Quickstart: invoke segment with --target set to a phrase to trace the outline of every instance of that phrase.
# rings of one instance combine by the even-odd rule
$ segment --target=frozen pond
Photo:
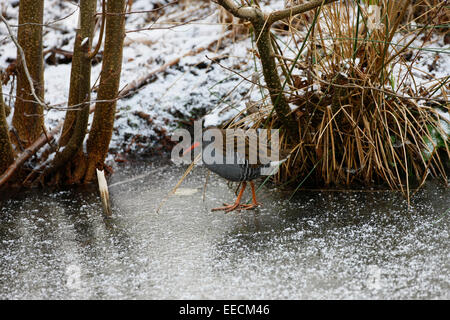
[[[163,299],[314,299],[319,298],[450,299],[450,259],[449,226],[450,191],[431,183],[414,197],[410,211],[399,194],[388,192],[302,192],[291,202],[285,200],[288,196],[279,191],[263,188],[258,195],[263,207],[258,210],[227,214],[209,211],[214,207],[234,201],[234,188],[229,188],[224,180],[211,173],[204,203],[202,197],[206,169],[197,166],[184,182],[179,193],[166,201],[159,213],[154,212],[161,200],[176,183],[185,169],[167,165],[119,169],[110,180],[114,217],[103,219],[97,189],[89,189],[49,192],[27,191],[8,200],[0,200],[0,299],[96,298]],[[114,184],[145,173],[151,174],[127,183]]]

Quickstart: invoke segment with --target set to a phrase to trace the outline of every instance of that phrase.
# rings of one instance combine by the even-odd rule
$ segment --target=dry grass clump
[[[442,178],[447,183],[446,166],[450,153],[448,136],[450,124],[442,114],[449,112],[448,97],[448,79],[430,79],[434,83],[426,89],[415,85],[415,60],[407,61],[404,56],[409,46],[426,28],[407,32],[403,22],[411,1],[395,1],[379,0],[377,8],[351,1],[334,3],[316,11],[313,23],[308,30],[299,30],[297,25],[289,24],[289,37],[283,38],[285,50],[276,50],[280,63],[279,72],[284,75],[284,93],[288,98],[292,108],[292,114],[298,123],[299,139],[293,142],[291,137],[281,134],[282,147],[293,149],[293,153],[275,178],[277,182],[297,184],[309,176],[309,182],[317,185],[338,186],[387,184],[391,189],[400,190],[409,197],[411,185],[420,186],[430,174]],[[234,124],[270,128],[278,125],[271,107],[261,106],[260,110],[240,119]],[[423,13],[418,17],[428,17],[439,16],[439,11],[432,9]]]

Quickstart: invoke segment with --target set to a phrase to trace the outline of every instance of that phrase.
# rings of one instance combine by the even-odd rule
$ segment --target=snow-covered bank
[[[177,127],[176,120],[190,117],[194,114],[203,114],[213,109],[228,106],[227,117],[233,116],[245,105],[241,100],[251,86],[237,76],[210,61],[220,55],[222,64],[230,68],[238,66],[242,69],[248,69],[252,59],[246,48],[252,45],[248,40],[235,43],[228,39],[219,42],[221,49],[214,42],[223,36],[226,31],[224,27],[217,23],[218,10],[216,5],[205,1],[200,1],[164,7],[164,15],[158,18],[155,12],[131,14],[127,16],[123,68],[121,79],[122,88],[169,62],[199,48],[210,46],[213,51],[206,50],[195,55],[182,58],[180,62],[162,72],[155,75],[150,84],[143,87],[130,97],[118,101],[115,130],[111,144],[111,149],[118,152],[126,150],[141,152],[149,149],[161,136]],[[78,13],[78,7],[74,3],[48,0],[45,4],[44,50],[56,48],[72,52]],[[45,100],[51,105],[64,105],[68,98],[70,71],[70,64],[49,65],[45,64]],[[7,36],[6,27],[0,25],[0,68],[6,68],[16,57],[16,48]],[[12,26],[17,25],[18,8],[17,1],[10,1],[2,8]],[[53,128],[64,116],[65,110],[53,109],[45,112],[46,125]],[[155,9],[157,1],[136,0],[131,10],[137,12]],[[14,102],[14,89],[10,81],[4,89],[6,102],[13,106]],[[102,64],[96,64],[92,70],[92,83],[97,83]],[[187,5],[186,9],[181,11],[183,5]],[[95,100],[95,91],[91,99]]]
[[[219,23],[220,12],[216,4],[206,1],[181,1],[175,5],[163,0],[134,0],[132,9],[134,13],[127,15],[123,68],[121,83],[122,88],[177,58],[183,57],[180,62],[155,75],[148,84],[129,97],[119,100],[115,129],[111,144],[111,161],[114,153],[152,153],[156,142],[166,139],[168,134],[179,125],[179,120],[188,121],[194,117],[210,113],[207,124],[217,124],[237,114],[244,109],[246,102],[261,100],[261,90],[228,69],[234,70],[250,80],[256,69],[260,70],[252,53],[253,47],[250,38],[238,41],[225,38],[218,45],[214,42],[228,32],[225,26]],[[436,78],[444,78],[450,74],[450,50],[443,37],[434,36],[428,39],[418,38],[411,45],[411,55],[418,53],[413,72],[416,77],[411,85],[427,87],[434,83]],[[44,50],[56,48],[72,52],[78,16],[78,6],[70,1],[45,0]],[[67,101],[69,86],[70,64],[51,65],[47,63],[45,67],[45,100],[51,105],[63,104]],[[7,35],[5,26],[0,24],[0,67],[5,69],[16,56],[16,48]],[[2,11],[11,25],[17,25],[18,0],[10,0],[2,3]],[[52,109],[45,113],[46,126],[53,127],[64,117],[65,110]],[[14,89],[11,81],[4,89],[6,102],[13,106]],[[92,71],[92,83],[97,83],[102,64],[95,64]],[[265,10],[282,8],[284,2],[272,0]],[[400,79],[405,71],[398,63],[394,68],[394,74],[398,74]],[[210,48],[194,55],[182,57],[190,52],[205,47]],[[392,41],[406,44],[410,38],[403,39],[399,36]],[[283,47],[284,53],[288,58],[296,54]],[[220,65],[212,62],[213,58],[220,58]],[[148,11],[162,6],[160,11]],[[49,62],[50,52],[44,58]],[[288,46],[288,42],[280,44]]]

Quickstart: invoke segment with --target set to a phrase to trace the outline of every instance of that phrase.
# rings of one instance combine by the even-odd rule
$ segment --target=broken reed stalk
[[[112,213],[109,195],[109,192],[107,182],[105,177],[104,170],[100,170],[96,169],[98,183],[102,204],[104,214],[109,217]]]
[[[202,155],[200,154],[197,156],[196,156],[194,160],[188,167],[173,189],[168,193],[164,199],[162,199],[156,210],[156,213],[159,213],[160,210],[164,204],[168,199],[171,195],[175,194],[176,191],[190,172],[191,172],[195,165],[201,158]]]

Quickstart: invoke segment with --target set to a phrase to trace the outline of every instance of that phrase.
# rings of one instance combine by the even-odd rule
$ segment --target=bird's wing
[[[280,156],[278,148],[273,148],[268,142],[264,135],[258,135],[255,130],[250,130],[246,131],[242,130],[235,130],[228,133],[226,136],[224,147],[224,152],[227,152],[232,147],[238,159],[249,161],[251,165],[256,167],[270,163],[272,161],[280,160],[279,157]]]

